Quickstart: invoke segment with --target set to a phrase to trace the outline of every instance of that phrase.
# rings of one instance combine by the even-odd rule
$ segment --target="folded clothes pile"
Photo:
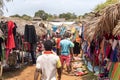
[[[74,61],[79,61],[84,60],[82,58],[78,57],[74,57]]]
[[[86,74],[88,74],[88,73],[87,69],[85,65],[82,61],[78,61],[72,63],[73,69],[73,74],[76,76],[82,76]],[[79,59],[80,60],[80,58],[74,58],[77,60]]]

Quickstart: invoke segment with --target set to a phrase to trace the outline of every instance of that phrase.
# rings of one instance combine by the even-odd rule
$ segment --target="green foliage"
[[[21,18],[21,16],[17,14],[13,15],[9,17],[16,17]]]
[[[65,18],[67,20],[72,19],[76,19],[78,17],[74,14],[76,13],[72,13],[68,12],[69,13],[63,13],[59,15],[59,18]]]
[[[5,5],[5,1],[4,3],[5,0],[1,0],[0,1],[0,15],[1,15],[5,14],[3,13],[3,9]],[[14,0],[6,0],[8,2],[12,1]],[[6,7],[6,11],[9,11],[7,9]]]
[[[34,13],[36,14],[33,16],[38,17],[39,17],[43,19],[43,20],[47,20],[49,16],[48,13],[44,12],[46,11],[40,10]]]
[[[15,15],[9,16],[11,17],[15,17],[20,18],[26,20],[31,20],[33,19],[29,16],[25,14],[21,16],[17,14]]]
[[[48,19],[46,20],[50,21],[54,19],[54,16],[50,14],[48,14]]]
[[[29,16],[25,14],[22,16],[21,17],[22,19],[27,20],[31,20],[33,19]]]
[[[78,17],[74,14],[76,13],[72,13],[68,12],[69,13],[63,13],[58,16],[54,14],[54,15],[49,14],[42,10],[40,10],[34,13],[36,14],[33,16],[38,17],[39,17],[43,19],[44,20],[50,20],[58,18],[65,18],[66,20],[75,19]]]
[[[106,2],[104,3],[99,4],[96,6],[95,11],[99,11],[112,4],[118,3],[120,0],[106,0]]]

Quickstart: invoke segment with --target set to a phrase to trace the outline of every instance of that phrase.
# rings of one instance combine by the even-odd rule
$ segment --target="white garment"
[[[117,45],[118,41],[114,39],[112,46],[113,51]]]
[[[82,27],[80,27],[79,30],[79,34],[81,37],[82,33]]]
[[[119,41],[119,48],[120,46],[120,39]]]
[[[110,38],[109,42],[112,46],[113,43],[112,38],[111,40]]]
[[[41,79],[42,80],[56,80],[56,74],[57,62],[60,60],[58,56],[54,54],[44,54],[40,55],[37,59],[36,68],[42,70]]]

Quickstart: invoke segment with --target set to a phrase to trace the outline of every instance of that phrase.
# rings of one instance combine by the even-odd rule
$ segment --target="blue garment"
[[[54,25],[53,27],[52,25],[53,32],[56,32],[57,28],[58,27]]]
[[[86,40],[83,45],[83,49],[84,53],[87,53],[87,50],[88,44]]]
[[[66,28],[64,27],[62,27],[60,33],[60,35],[64,35],[64,34],[66,30]]]
[[[83,40],[84,38],[84,27],[82,25],[82,34],[81,35]]]
[[[61,50],[61,54],[66,56],[70,54],[70,49],[69,51],[70,47],[74,47],[73,41],[72,43],[71,41],[67,39],[64,39],[60,41]]]
[[[75,26],[76,30],[79,31],[80,30],[80,26]]]
[[[113,62],[117,62],[118,61],[117,56],[118,51],[116,47],[113,51],[112,56],[112,60]]]

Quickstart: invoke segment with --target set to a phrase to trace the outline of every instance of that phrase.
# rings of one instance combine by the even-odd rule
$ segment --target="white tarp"
[[[76,22],[48,22],[53,25],[59,26],[63,24],[67,25],[71,25],[75,23]]]

